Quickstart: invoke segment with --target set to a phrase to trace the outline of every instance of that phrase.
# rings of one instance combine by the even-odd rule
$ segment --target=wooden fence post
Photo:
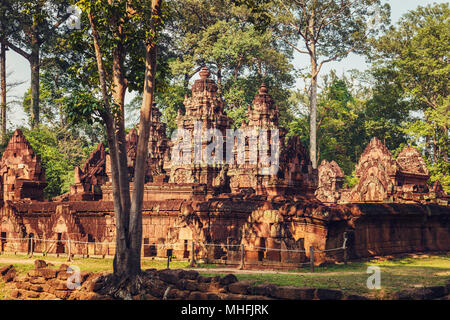
[[[193,267],[195,266],[195,243],[196,242],[192,241],[191,254],[191,259],[190,266]]]
[[[348,236],[347,232],[344,232],[344,240],[343,244],[344,256],[344,265],[347,265],[348,256],[346,255],[348,254],[347,249],[347,242]]]
[[[241,244],[241,257],[239,269],[241,270],[244,269],[245,265],[245,245],[243,244]]]
[[[43,236],[44,248],[43,256],[47,256],[47,244],[45,232],[44,232]]]
[[[70,239],[67,240],[68,250],[68,257],[67,261],[69,262],[72,261],[71,254],[71,243]]]
[[[30,247],[31,252],[30,255],[31,253],[31,257],[33,257],[34,253],[34,236],[30,238],[31,244],[31,249]]]
[[[314,250],[313,246],[310,246],[310,266],[311,272],[314,272]]]

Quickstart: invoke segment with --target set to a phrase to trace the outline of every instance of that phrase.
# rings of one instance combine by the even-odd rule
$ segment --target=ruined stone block
[[[221,278],[220,279],[219,281],[220,285],[224,286],[237,282],[238,280],[234,274],[229,274]]]
[[[324,289],[320,288],[315,290],[315,297],[320,300],[339,300],[343,298],[343,294],[342,291],[338,290],[330,289]]]
[[[314,297],[314,289],[312,288],[306,288],[290,286],[284,286],[280,287],[273,288],[270,296],[278,299],[297,300],[312,300]]]
[[[235,294],[247,294],[251,293],[253,286],[253,281],[243,280],[241,281],[235,282],[228,285],[228,291]]]

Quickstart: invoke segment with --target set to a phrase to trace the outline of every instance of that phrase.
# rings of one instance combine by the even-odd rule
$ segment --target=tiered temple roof
[[[48,185],[45,181],[45,173],[42,167],[40,157],[35,154],[31,146],[20,129],[17,129],[10,140],[2,156],[0,163],[0,170],[1,182],[3,189],[2,200],[17,200],[22,199],[43,200],[44,193],[43,189]]]

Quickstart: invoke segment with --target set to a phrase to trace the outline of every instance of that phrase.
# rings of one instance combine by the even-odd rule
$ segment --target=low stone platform
[[[158,270],[154,269],[148,269],[144,272],[143,289],[139,292],[134,292],[131,299],[136,300],[368,300],[368,297],[346,294],[340,290],[289,286],[281,286],[265,283],[256,285],[254,281],[244,280],[239,282],[235,275],[229,274],[222,277],[206,277],[193,270],[171,269]],[[98,294],[105,285],[108,274],[102,273],[80,272],[80,287],[71,290],[68,285],[74,281],[67,281],[73,275],[66,265],[61,265],[59,269],[51,269],[44,260],[36,260],[34,269],[30,270],[25,277],[18,277],[16,271],[12,265],[1,268],[0,273],[4,281],[15,281],[16,289],[12,291],[9,299],[16,300],[38,299],[43,300],[114,300],[111,296]],[[450,294],[450,282],[445,286],[437,286],[402,290],[393,295],[393,300],[415,300],[448,299]]]
[[[131,299],[136,300],[271,300],[275,299],[302,300],[359,300],[368,299],[362,296],[348,295],[339,290],[287,286],[279,286],[271,284],[261,284],[257,285],[252,281],[239,281],[233,273],[222,277],[206,277],[193,270],[169,269],[160,270],[149,269],[142,272],[146,275],[142,292],[135,292]],[[36,260],[34,269],[30,270],[25,277],[17,277],[13,265],[0,269],[0,273],[9,274],[15,276],[8,281],[15,281],[16,289],[12,291],[10,299],[15,300],[31,299],[52,300],[114,300],[110,297],[98,293],[103,287],[107,277],[107,273],[100,273],[80,272],[80,287],[73,290],[68,289],[67,281],[73,274],[67,271],[68,265],[61,265],[59,269],[52,269],[42,260]]]

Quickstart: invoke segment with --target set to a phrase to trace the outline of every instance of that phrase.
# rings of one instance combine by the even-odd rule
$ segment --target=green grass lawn
[[[12,264],[20,271],[26,272],[34,267],[34,261],[37,259],[42,259],[50,263],[54,264],[54,267],[58,268],[61,264],[76,265],[83,271],[99,272],[108,271],[112,271],[113,259],[111,258],[87,258],[77,257],[73,258],[71,262],[67,262],[67,256],[55,257],[57,256],[35,256],[30,258],[25,255],[2,254],[4,255],[0,255],[0,267],[7,265]],[[142,262],[142,268],[146,269],[150,268],[163,269],[167,267],[167,260],[161,259],[144,259]],[[184,268],[188,266],[190,262],[172,261],[170,263],[170,268]],[[17,262],[9,263],[10,260],[17,260]]]
[[[430,256],[426,255],[413,258],[410,257],[400,258],[384,261],[373,260],[365,262],[353,262],[346,265],[333,265],[325,267],[316,267],[314,273],[308,273],[307,269],[290,270],[299,272],[296,274],[268,273],[251,274],[237,274],[238,279],[245,279],[254,280],[256,284],[267,282],[279,285],[297,286],[323,288],[338,289],[342,290],[350,294],[357,294],[379,299],[388,299],[391,293],[404,289],[425,286],[444,285],[450,281],[450,254],[445,255],[436,255]],[[379,266],[381,273],[381,290],[370,290],[367,286],[367,279],[371,274],[366,273],[369,266]],[[219,273],[210,273],[207,275],[216,275]]]
[[[391,293],[403,289],[424,286],[443,285],[450,281],[450,254],[445,255],[426,255],[414,257],[397,258],[385,261],[374,260],[363,262],[353,262],[346,265],[333,265],[325,267],[316,267],[315,272],[311,273],[306,269],[295,270],[297,274],[289,274],[273,272],[261,272],[249,274],[236,274],[239,279],[249,279],[259,283],[268,282],[280,285],[305,286],[310,287],[340,289],[348,293],[364,295],[375,298],[388,298]],[[77,265],[82,271],[100,272],[105,271],[112,272],[112,258],[103,259],[87,258],[75,258],[69,264],[66,257],[43,257],[46,261],[52,263],[56,269],[61,264]],[[42,257],[27,258],[23,255],[0,255],[0,267],[6,265],[13,264],[20,273],[24,274],[34,267],[33,261]],[[369,290],[366,284],[368,277],[367,270],[368,266],[378,266],[381,271],[381,290]],[[145,259],[142,263],[142,269],[154,268],[161,269],[166,268],[167,260],[151,260]],[[186,268],[190,266],[188,262],[171,261],[170,268]],[[7,297],[8,286],[0,280],[0,299]],[[217,265],[199,265],[210,269],[205,271],[205,275],[216,275],[222,273],[211,273],[211,269],[216,269],[222,267]]]

